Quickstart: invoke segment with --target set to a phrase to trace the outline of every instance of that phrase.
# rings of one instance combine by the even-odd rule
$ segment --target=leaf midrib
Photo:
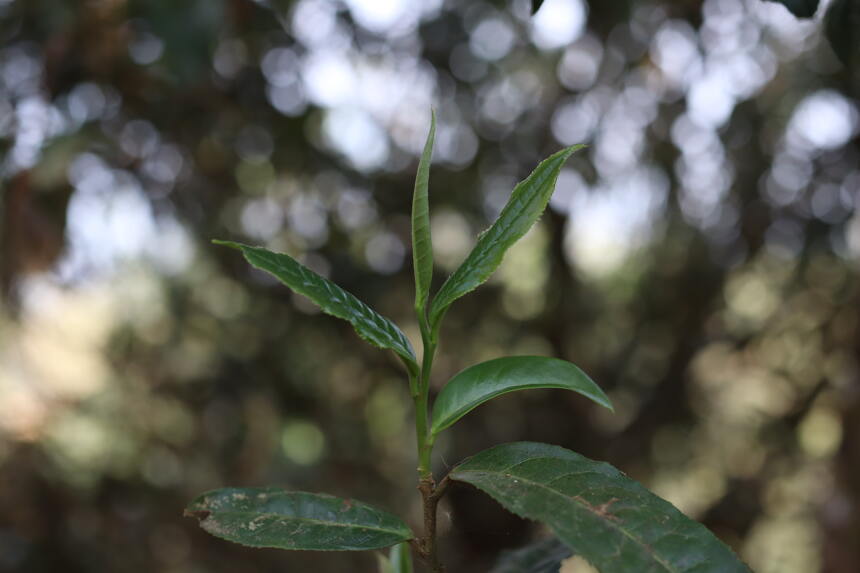
[[[322,277],[317,276],[303,267],[296,261],[295,269],[286,265],[273,253],[263,250],[253,250],[249,248],[242,248],[244,253],[258,258],[263,262],[274,267],[280,272],[289,276],[298,276],[302,283],[302,288],[310,290],[320,288],[324,290],[340,309],[343,314],[342,317],[320,305],[321,309],[328,314],[344,319],[350,322],[363,320],[377,327],[392,339],[392,345],[383,340],[358,332],[360,336],[381,347],[389,347],[406,358],[414,360],[414,353],[408,341],[389,319],[380,315],[371,309],[362,301],[338,285]],[[305,292],[300,294],[308,296]]]
[[[503,389],[495,391],[491,393],[481,395],[479,399],[469,402],[468,405],[460,409],[455,410],[453,415],[446,417],[444,422],[437,428],[433,430],[433,434],[437,434],[455,423],[463,416],[484,403],[500,395],[516,391],[528,389],[558,389],[569,390],[577,392],[577,390],[568,385],[560,384],[532,383],[513,386],[507,386]]]
[[[477,252],[473,262],[475,267],[481,267],[493,252],[493,248],[500,243],[500,237],[512,227],[514,226],[518,219],[517,213],[508,220],[505,216],[506,212],[514,211],[514,203],[509,205],[510,209],[505,209],[495,224],[491,225],[488,229],[488,231],[496,230],[492,236],[488,236],[487,248],[481,250]],[[550,168],[547,172],[541,173],[539,179],[536,183],[536,187],[540,187],[550,175]],[[515,199],[517,205],[528,202],[531,197],[525,196],[525,192]],[[458,277],[456,282],[461,285],[465,282],[464,278]],[[476,243],[476,247],[482,242],[480,237]]]
[[[569,501],[580,506],[588,512],[590,505],[586,502],[577,500],[563,492],[542,483],[523,477],[518,474],[510,474],[507,476],[501,471],[475,470],[455,470],[452,474],[452,479],[456,479],[456,474],[466,474],[470,473],[474,474],[506,477],[514,477],[519,480],[546,490]],[[673,568],[671,564],[667,563],[646,543],[633,535],[610,520],[604,520],[604,522],[641,547],[648,554],[669,573],[680,573],[680,570]],[[525,462],[521,462],[507,468],[508,471]]]
[[[332,522],[311,518],[290,516],[278,513],[268,512],[262,512],[222,511],[220,512],[212,512],[203,522],[209,519],[213,519],[219,516],[253,516],[254,518],[265,517],[276,517],[293,521],[308,522],[333,527],[353,528],[364,529],[386,533],[405,534],[410,535],[407,539],[411,539],[413,534],[411,530],[391,530],[367,525],[344,523]]]

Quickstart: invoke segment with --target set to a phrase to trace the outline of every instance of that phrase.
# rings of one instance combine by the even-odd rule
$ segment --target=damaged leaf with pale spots
[[[202,528],[214,536],[248,546],[300,550],[341,551],[368,550],[388,547],[414,538],[407,525],[394,515],[361,502],[323,494],[287,491],[276,488],[224,488],[203,494],[190,503],[185,512],[186,516],[198,518]]]

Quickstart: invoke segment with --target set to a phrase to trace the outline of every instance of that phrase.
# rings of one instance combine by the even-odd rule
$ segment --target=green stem
[[[436,338],[427,321],[424,309],[416,308],[420,326],[424,351],[421,367],[417,378],[410,373],[410,385],[415,406],[416,434],[418,457],[419,490],[422,496],[424,519],[424,535],[416,544],[420,555],[427,563],[434,573],[444,573],[444,566],[438,561],[436,541],[436,517],[438,500],[444,490],[437,487],[433,478],[431,466],[431,458],[434,439],[428,423],[429,413],[429,398],[430,378],[436,346]]]
[[[416,411],[416,431],[418,451],[418,471],[420,479],[432,478],[431,463],[431,458],[433,442],[431,437],[428,423],[429,407],[429,389],[430,377],[436,346],[435,341],[431,339],[429,328],[425,317],[418,311],[419,320],[424,350],[421,369],[417,382],[417,396],[413,394]]]

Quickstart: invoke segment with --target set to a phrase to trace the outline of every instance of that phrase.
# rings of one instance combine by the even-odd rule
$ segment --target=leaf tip
[[[199,521],[205,520],[207,518],[211,515],[211,512],[207,510],[198,510],[186,508],[183,513],[183,517],[190,517],[195,518]]]

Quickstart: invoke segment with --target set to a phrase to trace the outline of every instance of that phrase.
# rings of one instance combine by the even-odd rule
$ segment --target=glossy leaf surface
[[[203,529],[215,536],[247,546],[300,550],[341,551],[368,550],[386,547],[411,539],[413,535],[409,528],[396,516],[363,503],[323,494],[285,491],[277,488],[225,488],[203,494],[186,507],[186,515],[198,518]]]
[[[454,469],[449,475],[451,479],[472,484],[487,493],[514,514],[547,523],[559,539],[603,573],[663,573],[749,573],[749,569],[705,527],[685,516],[668,502],[658,497],[608,464],[593,461],[571,451],[547,444],[522,442],[501,445],[479,453]]]
[[[476,245],[464,261],[445,282],[433,300],[430,313],[430,324],[436,329],[444,314],[453,302],[474,289],[487,280],[500,264],[506,251],[531,228],[543,212],[554,190],[557,178],[565,162],[572,154],[584,146],[576,145],[561,150],[540,163],[532,173],[515,187],[509,200],[492,226],[480,235]]]
[[[556,388],[570,390],[583,395],[603,406],[612,409],[609,399],[594,381],[574,364],[560,359],[535,356],[516,356],[494,359],[469,367],[454,376],[440,392],[433,406],[431,429],[433,434],[437,434],[454,423],[477,406],[500,395],[517,390],[547,388]]]
[[[436,124],[435,112],[432,112],[430,129],[418,167],[415,184],[412,208],[412,247],[416,294],[415,307],[423,314],[427,301],[432,280],[433,260],[429,212],[429,173],[435,136]]]
[[[491,573],[558,573],[562,562],[573,554],[571,549],[555,537],[551,537],[538,541],[519,549],[505,552],[501,555]]]
[[[351,323],[360,337],[378,347],[392,350],[402,358],[409,368],[417,369],[416,359],[411,345],[405,335],[393,322],[379,314],[357,298],[334,283],[312,271],[288,255],[229,241],[213,241],[217,244],[239,249],[250,264],[273,275],[292,290],[307,297],[316,304],[326,313],[345,320]]]

